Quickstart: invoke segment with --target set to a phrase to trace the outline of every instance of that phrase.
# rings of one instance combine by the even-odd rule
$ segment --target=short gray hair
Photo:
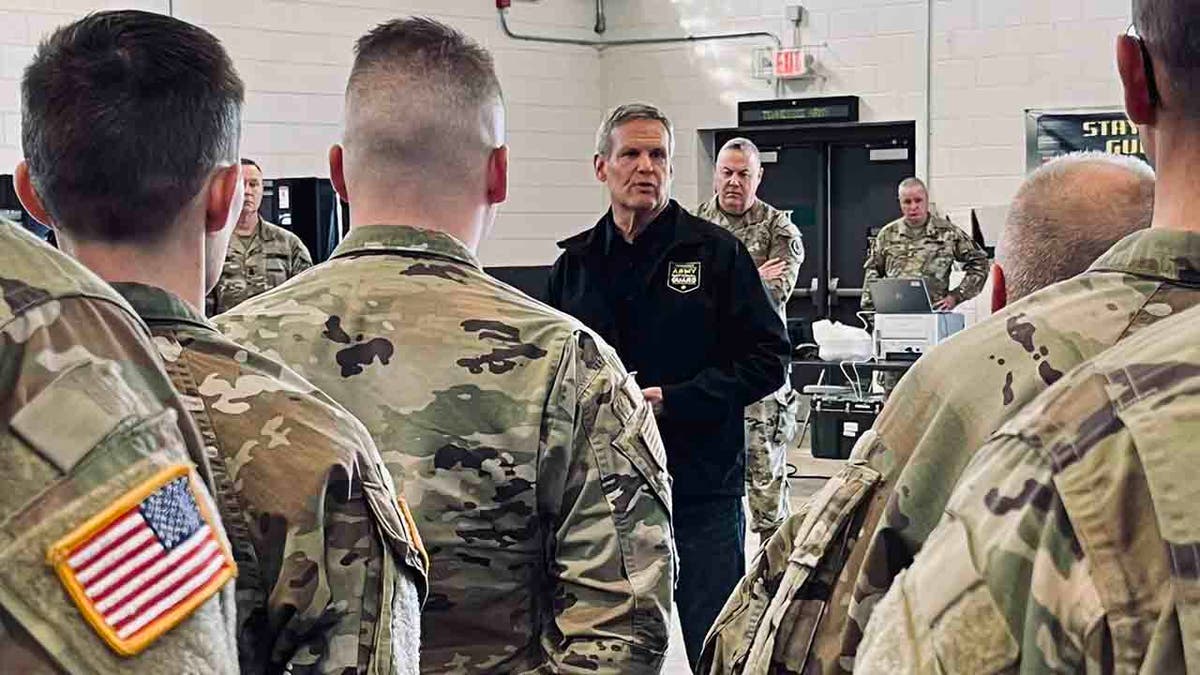
[[[898,192],[907,189],[917,187],[921,188],[926,194],[928,197],[928,189],[925,183],[920,178],[914,177],[910,177],[901,181],[898,186]]]
[[[598,130],[596,138],[596,155],[608,158],[612,151],[612,133],[618,127],[628,122],[638,120],[652,120],[660,122],[667,129],[668,141],[668,155],[673,157],[674,143],[674,130],[670,119],[658,108],[651,104],[635,102],[618,106],[608,113]]]
[[[1103,253],[1128,234],[1149,227],[1153,214],[1155,174],[1147,164],[1136,158],[1095,152],[1078,152],[1059,157],[1036,169],[1022,185],[1012,203],[998,247],[998,261],[1003,269],[1009,303],[1035,291],[1083,272]]]
[[[735,150],[740,151],[747,155],[761,166],[761,158],[759,148],[749,139],[742,137],[736,137],[728,141],[723,145],[718,153],[728,150]]]

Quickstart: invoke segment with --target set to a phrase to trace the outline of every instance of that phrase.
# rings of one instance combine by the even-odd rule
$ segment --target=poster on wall
[[[1137,126],[1128,119],[1124,112],[1118,109],[1057,111],[1026,110],[1027,170],[1031,171],[1054,157],[1076,151],[1092,151],[1135,156],[1145,160],[1145,151]]]

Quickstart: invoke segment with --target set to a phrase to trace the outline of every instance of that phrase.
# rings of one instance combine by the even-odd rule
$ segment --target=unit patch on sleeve
[[[188,465],[177,465],[166,469],[124,495],[49,548],[47,559],[86,620],[115,652],[126,657],[137,654],[184,619],[236,574],[236,565],[204,503],[196,494]]]
[[[667,286],[680,293],[687,293],[700,287],[701,263],[697,262],[684,262],[680,263],[674,262],[669,262]]]

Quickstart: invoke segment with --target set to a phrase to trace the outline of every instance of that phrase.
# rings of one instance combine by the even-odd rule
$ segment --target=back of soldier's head
[[[380,181],[406,181],[438,186],[440,190],[453,189],[463,183],[482,182],[487,156],[504,143],[504,125],[501,89],[490,53],[457,30],[428,18],[405,18],[382,24],[358,40],[355,50],[356,56],[346,92],[346,126],[344,142],[348,162],[356,166],[347,173]]]
[[[138,11],[116,11],[95,13],[55,31],[39,47],[22,80],[22,115],[23,149],[34,185],[56,224],[81,239],[125,242],[152,241],[168,232],[175,217],[198,194],[210,173],[219,166],[237,163],[243,86],[220,42],[205,30],[168,16]]]
[[[1074,276],[1084,271],[1112,245],[1132,232],[1149,227],[1153,214],[1155,175],[1148,165],[1135,158],[1096,153],[1074,153],[1055,159],[1034,171],[1022,185],[1012,203],[998,249],[998,261],[1003,270],[1009,303],[1044,287]]]
[[[1200,123],[1200,0],[1133,0],[1133,22],[1147,49],[1152,53],[1159,68],[1154,74],[1156,86],[1165,98],[1169,106],[1177,115]]]

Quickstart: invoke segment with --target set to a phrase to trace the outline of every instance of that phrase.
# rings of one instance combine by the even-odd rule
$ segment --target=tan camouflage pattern
[[[812,587],[827,587],[835,581],[839,566],[832,561],[842,561],[852,544],[851,533],[857,525],[856,514],[881,475],[861,460],[852,460],[790,517],[758,552],[745,575],[734,590],[707,637],[697,671],[702,674],[735,673],[802,672],[816,623],[827,608],[827,598],[812,593]]]
[[[282,284],[289,279],[312,266],[311,256],[301,239],[293,233],[260,217],[258,226],[251,236],[245,237],[235,233],[231,238],[220,278],[217,284],[209,293],[206,299],[206,314],[212,316],[226,312],[245,300]]]
[[[786,321],[786,305],[794,290],[805,255],[801,233],[791,220],[789,212],[777,209],[758,199],[747,211],[739,216],[729,214],[720,209],[716,194],[712,198],[696,207],[692,213],[698,217],[709,221],[731,232],[745,245],[757,267],[772,259],[779,259],[786,262],[785,273],[777,279],[765,283],[772,303],[782,320]]]
[[[1137,334],[1070,373],[1015,416],[976,454],[950,498],[944,517],[908,570],[900,575],[876,608],[859,652],[856,672],[865,674],[1035,672],[1185,673],[1200,670],[1200,486],[1195,479],[1200,452],[1200,313],[1199,307]]]
[[[791,388],[790,376],[781,390],[745,408],[746,452],[746,492],[751,514],[749,526],[765,541],[790,513],[790,491],[787,479],[787,451],[796,433],[798,398]],[[801,235],[787,213],[758,200],[742,215],[734,216],[721,210],[716,195],[696,208],[694,214],[731,232],[746,246],[757,267],[772,259],[784,260],[787,268],[781,277],[764,283],[775,308],[786,325],[786,306],[794,289],[805,254]]]
[[[986,253],[974,243],[969,235],[942,216],[931,214],[925,225],[919,228],[911,226],[902,217],[885,226],[871,242],[864,266],[862,309],[873,309],[869,288],[871,283],[882,278],[919,277],[925,280],[931,303],[935,304],[950,294],[960,303],[973,298],[981,292],[987,279],[989,265]],[[953,292],[949,288],[951,271],[955,262],[962,264],[965,275]]]
[[[216,321],[228,335],[291,365],[365,422],[412,508],[432,560],[431,593],[423,615],[422,669],[426,672],[559,673],[650,673],[659,671],[667,645],[675,561],[670,524],[670,481],[656,424],[638,386],[606,344],[580,324],[484,274],[476,257],[451,236],[410,227],[378,225],[354,228],[329,261],[280,288],[253,299]]]
[[[213,485],[200,437],[168,380],[147,331],[123,300],[86,269],[12,224],[0,220],[0,421],[0,621],[0,671],[16,673],[74,672],[83,673],[238,673],[233,583],[229,584],[135,657],[117,656],[85,621],[45,558],[51,545],[164,468],[182,463],[194,464],[203,484]]]
[[[963,469],[990,435],[1067,371],[1149,325],[1200,303],[1200,234],[1153,230],[1137,231],[1114,246],[1081,275],[1031,295],[956,336],[919,360],[898,384],[873,427],[857,443],[851,457],[864,460],[884,477],[857,516],[864,524],[848,533],[851,541],[844,565],[834,557],[831,564],[840,571],[833,583],[807,591],[828,599],[815,632],[787,639],[813,641],[806,668],[781,672],[851,672],[858,645],[876,604],[920,548],[939,520]]]
[[[113,285],[149,326],[172,379],[202,432],[218,488],[218,501],[240,571],[237,582],[238,638],[242,672],[339,673],[347,672],[416,673],[418,635],[392,635],[394,617],[407,616],[415,627],[420,609],[415,593],[397,592],[399,585],[427,584],[425,564],[413,533],[408,532],[391,480],[364,426],[289,368],[229,341],[195,310],[165,290],[140,284],[121,283]]]

